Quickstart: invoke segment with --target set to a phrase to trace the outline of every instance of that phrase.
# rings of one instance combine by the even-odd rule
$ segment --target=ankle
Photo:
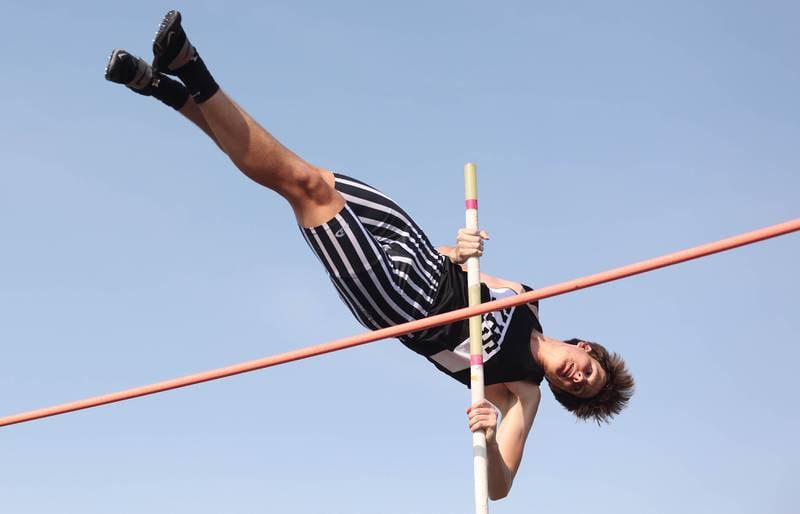
[[[175,74],[186,84],[189,94],[196,103],[200,104],[206,101],[214,95],[220,88],[206,66],[202,58],[195,52],[194,57],[181,67],[175,70]]]
[[[169,77],[162,74],[156,74],[153,84],[149,89],[149,94],[176,110],[180,110],[187,102],[189,97],[189,93],[186,87],[181,83]]]

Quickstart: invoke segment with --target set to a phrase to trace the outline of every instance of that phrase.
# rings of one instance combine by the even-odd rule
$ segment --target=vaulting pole
[[[483,346],[482,341],[482,315],[478,314],[469,318],[470,350],[470,373],[471,404],[484,400]],[[473,445],[474,491],[476,514],[488,514],[487,444],[484,429],[472,433]],[[466,229],[478,230],[478,210],[476,165],[468,162],[464,167],[465,177]],[[481,302],[481,289],[479,265],[479,257],[470,257],[467,261],[468,307],[477,307]]]
[[[459,321],[475,315],[503,309],[574,291],[680,263],[800,230],[800,217],[792,220],[684,250],[591,275],[544,287],[526,293],[484,303],[477,307],[469,307],[393,326],[275,355],[121,391],[29,411],[0,418],[0,427],[30,421],[162,392],[265,368],[365,344]]]

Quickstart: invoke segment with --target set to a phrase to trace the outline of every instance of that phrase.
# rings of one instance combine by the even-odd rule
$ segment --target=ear
[[[580,341],[576,346],[581,349],[588,353],[591,352],[592,348],[590,344],[584,341]]]

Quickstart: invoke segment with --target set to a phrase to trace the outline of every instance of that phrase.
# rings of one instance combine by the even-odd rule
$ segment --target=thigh
[[[425,282],[431,281],[433,276],[442,269],[441,256],[420,227],[406,211],[384,193],[361,181],[339,174],[335,174],[335,186],[364,226],[385,250],[401,272],[411,272],[425,278]]]
[[[336,173],[336,188],[342,195],[364,226],[382,247],[390,260],[397,275],[397,280],[403,287],[422,295],[427,295],[423,291],[437,291],[443,266],[443,258],[432,244],[424,232],[408,213],[389,197],[375,188],[361,181]]]
[[[370,328],[379,328],[426,316],[434,300],[443,268],[443,261],[421,230],[399,206],[386,196],[362,182],[336,174],[336,188],[346,201],[345,207],[329,221],[318,226],[302,229],[306,240],[320,259],[341,296],[361,322]]]

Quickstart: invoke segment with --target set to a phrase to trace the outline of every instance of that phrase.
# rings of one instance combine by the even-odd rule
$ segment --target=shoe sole
[[[168,47],[170,35],[173,34],[176,27],[180,27],[181,19],[181,15],[179,11],[171,10],[163,17],[153,41],[153,50],[154,56],[159,57],[163,56],[164,49]]]
[[[141,91],[149,85],[157,85],[157,78],[151,68],[141,59],[122,49],[116,49],[112,51],[106,66],[105,75],[106,80],[116,83],[124,85],[137,91]],[[132,58],[133,63],[129,62]],[[144,64],[143,68],[140,63]]]
[[[124,82],[120,82],[112,77],[112,71],[113,65],[116,61],[119,54],[125,52],[124,50],[120,49],[114,49],[110,55],[106,65],[105,72],[105,79],[109,81],[122,84]]]

